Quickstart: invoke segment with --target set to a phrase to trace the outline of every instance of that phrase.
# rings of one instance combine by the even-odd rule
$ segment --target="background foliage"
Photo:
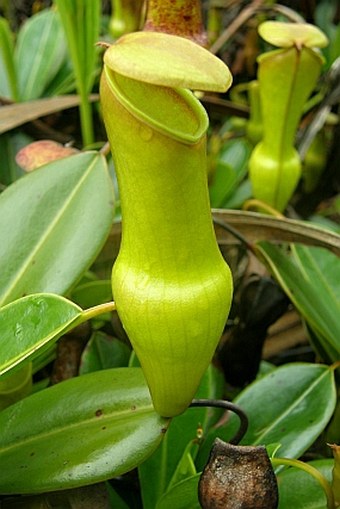
[[[215,436],[230,441],[238,428],[238,417],[214,408],[190,408],[170,422],[155,414],[143,375],[111,301],[111,269],[118,252],[120,237],[120,204],[113,162],[109,155],[97,96],[102,49],[94,44],[100,40],[111,44],[124,30],[124,10],[120,11],[119,2],[58,1],[54,2],[0,2],[0,294],[0,503],[4,507],[87,507],[181,509],[198,507],[197,484]],[[270,2],[211,2],[204,4],[204,18],[209,48],[229,65],[235,80],[229,95],[205,94],[200,97],[210,116],[208,147],[209,190],[219,247],[232,269],[235,286],[233,307],[213,363],[206,372],[196,397],[233,400],[246,412],[250,425],[241,445],[266,445],[269,455],[297,459],[316,468],[331,483],[334,461],[327,443],[340,443],[339,369],[339,283],[340,279],[339,194],[339,75],[340,35],[339,12],[337,1],[306,2],[297,10]],[[325,60],[321,76],[304,110],[294,142],[302,160],[304,174],[283,215],[272,217],[269,209],[253,201],[247,165],[262,125],[253,85],[257,70],[256,57],[272,48],[257,35],[257,25],[266,19],[310,22],[320,27],[329,38],[329,45],[321,51]],[[296,468],[276,468],[280,496],[279,509],[326,507],[326,496],[314,478]],[[43,145],[29,145],[38,140],[53,140],[57,144],[43,153]],[[115,18],[115,32],[110,33],[111,19]],[[73,144],[73,154],[62,151]],[[236,382],[229,367],[237,372]]]

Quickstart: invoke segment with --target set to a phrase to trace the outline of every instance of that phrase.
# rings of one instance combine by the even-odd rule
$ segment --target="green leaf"
[[[173,488],[174,484],[175,485],[189,477],[193,476],[197,473],[195,465],[194,460],[197,454],[199,446],[199,439],[195,438],[190,442],[187,445],[180,460],[177,465],[176,469],[170,481],[167,492]]]
[[[81,283],[72,291],[70,299],[84,309],[86,309],[112,301],[112,293],[111,280],[99,280],[85,281],[84,276]],[[103,327],[103,321],[110,322],[111,320],[111,316],[110,312],[105,314],[101,314],[96,320],[92,322],[92,329],[99,329]],[[118,367],[118,365],[107,365],[97,369],[104,369],[112,367]],[[112,263],[113,257],[111,257],[111,270],[112,268]],[[120,364],[120,366],[127,365],[125,364]],[[92,357],[92,351],[89,356]]]
[[[20,100],[25,101],[38,98],[42,96],[45,89],[55,76],[62,65],[66,57],[66,45],[64,36],[57,12],[50,10],[44,10],[27,20],[19,32],[15,55],[18,78]]]
[[[46,89],[44,95],[49,97],[58,96],[71,93],[76,89],[75,77],[70,59],[67,59],[59,70],[54,79],[50,83]]]
[[[189,477],[183,481],[174,485],[171,489],[164,494],[157,504],[156,509],[200,509],[201,507],[198,501],[198,485],[199,479],[201,474],[200,473],[193,476]]]
[[[0,376],[0,410],[1,410],[25,397],[31,393],[32,387],[32,364],[29,362],[23,365],[21,369],[16,370],[11,376],[5,377],[2,379]]]
[[[185,453],[187,447],[202,431],[207,432],[208,428],[216,422],[220,415],[220,412],[215,412],[208,408],[189,408],[181,415],[172,419],[171,424],[165,436],[161,446],[148,460],[139,467],[139,476],[141,484],[142,495],[144,507],[155,507],[158,499],[167,491],[170,482],[173,477],[177,467]],[[223,375],[214,367],[210,366],[204,376],[199,389],[196,395],[197,398],[221,398],[223,391]],[[154,479],[150,484],[150,478]]]
[[[89,2],[86,0],[56,0],[56,4],[58,8],[66,37],[68,44],[68,48],[73,65],[78,86],[84,87],[87,93],[91,92],[95,76],[94,72],[98,55],[96,45],[98,39],[100,20],[100,4],[99,0],[93,0]]]
[[[247,177],[243,182],[242,181],[234,191],[223,204],[223,208],[232,209],[240,209],[246,201],[252,198],[252,189],[250,181]]]
[[[314,364],[293,363],[279,368],[248,387],[234,401],[245,410],[250,421],[250,425],[242,443],[252,445],[266,444],[277,442],[281,443],[280,456],[289,457],[298,457],[309,447],[323,430],[331,417],[335,408],[336,400],[336,395],[333,370],[327,366]]]
[[[18,100],[17,79],[15,65],[13,56],[14,52],[13,35],[11,32],[8,21],[4,18],[0,17],[0,74],[1,78],[0,85],[0,96],[7,97],[13,100]]]
[[[16,132],[1,134],[0,137],[0,152],[1,156],[0,177],[0,185],[8,186],[24,174],[23,170],[18,166],[15,160],[15,155],[19,150],[32,141],[29,137],[22,132],[16,131]],[[0,119],[0,134],[1,132],[1,117]],[[0,111],[7,107],[3,106]]]
[[[55,295],[43,294],[36,294],[25,297],[7,305],[0,309],[0,375],[5,373],[25,360],[29,359],[42,349],[50,345],[52,341],[56,341],[60,335],[68,329],[82,315],[82,311],[78,306],[63,298]]]
[[[98,304],[107,302],[112,300],[112,289],[111,280],[95,280],[78,285],[72,292],[71,296],[73,301],[75,302],[83,308],[87,308],[92,307]]]
[[[322,2],[317,4],[314,14],[314,18],[316,25],[324,31],[330,40],[330,45],[322,50],[326,58],[326,68],[329,69],[336,60],[340,54],[340,25],[337,21],[336,16],[337,8],[337,4],[333,2]]]
[[[232,78],[230,71],[224,62],[205,49],[188,39],[160,32],[146,32],[139,31],[123,36],[105,52],[104,61],[109,68],[122,75],[136,80],[162,86],[224,92],[231,86]]]
[[[301,363],[292,363],[279,368],[249,385],[234,401],[245,411],[249,420],[249,429],[240,443],[246,445],[265,445],[275,443],[281,443],[280,456],[290,458],[297,458],[307,450],[324,429],[334,412],[336,401],[336,394],[333,370],[327,366],[315,364]],[[229,441],[238,428],[238,419],[233,413],[226,424],[211,431],[199,454],[198,469],[203,468],[207,460],[213,440],[217,436],[225,441]]]
[[[249,143],[245,140],[235,139],[226,143],[218,156],[215,172],[213,176],[212,184],[209,186],[209,190],[211,205],[213,207],[222,207],[227,200],[240,183],[246,174],[247,170],[247,165],[250,153],[251,152]]]
[[[291,246],[291,252],[266,242],[260,242],[257,247],[273,274],[298,310],[317,335],[324,350],[333,362],[339,360],[340,348],[340,325],[338,317],[340,316],[340,262],[339,258],[327,250],[315,247],[309,248],[299,245]]]
[[[38,293],[42,292],[64,294],[69,290],[91,264],[104,242],[109,232],[113,217],[113,192],[104,157],[94,152],[86,152],[53,162],[38,169],[8,187],[0,196],[0,306],[29,293]]]
[[[131,351],[129,347],[120,340],[110,337],[101,332],[94,332],[84,350],[81,359],[80,370],[80,374],[84,374],[103,369],[118,367],[123,367],[128,365]]]
[[[159,444],[169,423],[154,412],[148,389],[141,370],[137,368],[121,368],[88,374],[61,383],[35,394],[8,408],[0,413],[0,469],[2,473],[0,480],[0,493],[36,493],[81,486],[109,479],[131,470],[144,461]]]
[[[339,354],[338,349],[333,348],[332,346],[326,338],[314,328],[312,328],[307,321],[303,320],[302,321],[309,339],[311,345],[315,351],[318,357],[324,361],[325,363],[330,364],[339,360]]]
[[[129,506],[127,505],[113,488],[109,482],[108,481],[107,486],[108,495],[110,503],[110,507],[113,509],[129,509]]]
[[[320,484],[309,474],[299,469],[293,467],[278,473],[279,500],[279,509],[326,509],[326,496]],[[330,483],[332,479],[332,469],[335,462],[330,459],[325,460],[318,460],[309,462],[308,464],[315,467]]]
[[[91,105],[88,99],[88,96],[92,88],[96,76],[95,70],[98,54],[96,43],[98,42],[100,19],[101,2],[98,0],[91,0],[91,2],[84,0],[55,0],[59,12],[64,30],[73,67],[77,91],[81,99],[80,106],[80,114],[83,142],[85,146],[93,143],[94,137]]]

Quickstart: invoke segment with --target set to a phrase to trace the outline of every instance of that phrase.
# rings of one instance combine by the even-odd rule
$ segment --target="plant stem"
[[[250,199],[245,202],[243,206],[243,210],[247,211],[253,208],[262,210],[266,213],[277,218],[282,219],[284,218],[284,215],[277,210],[273,207],[262,201],[258,199]]]
[[[80,104],[79,108],[81,128],[83,144],[85,147],[92,144],[94,140],[93,122],[92,113],[92,109],[87,92],[82,85],[81,87],[79,82],[78,85],[78,89],[80,96]]]
[[[97,305],[86,310],[82,313],[81,322],[84,322],[96,317],[102,314],[113,311],[117,308],[116,307],[114,301],[106,303]]]
[[[230,411],[237,414],[240,421],[240,425],[237,432],[229,442],[230,444],[237,445],[242,439],[246,433],[248,428],[248,419],[246,413],[237,405],[229,401],[224,400],[210,399],[194,399],[190,405],[190,407],[209,407],[222,408]]]
[[[58,8],[68,43],[70,55],[73,65],[77,91],[80,97],[80,116],[82,137],[84,146],[92,145],[94,139],[92,109],[89,98],[89,94],[92,88],[95,67],[96,55],[95,44],[97,40],[99,31],[100,5],[99,0],[93,0],[89,3],[84,0],[56,0],[56,4]]]
[[[296,459],[280,458],[271,458],[272,466],[286,465],[291,467],[295,467],[306,472],[315,478],[323,489],[327,499],[327,509],[336,509],[333,492],[330,484],[320,472],[314,467],[308,464]]]
[[[201,45],[206,45],[207,42],[202,20],[201,4],[200,0],[149,0],[147,15],[145,23],[144,30],[149,31],[163,32],[188,38]]]
[[[137,31],[140,27],[143,10],[144,0],[111,0],[112,11],[112,15],[109,26],[110,31],[113,37],[119,37],[126,33]]]

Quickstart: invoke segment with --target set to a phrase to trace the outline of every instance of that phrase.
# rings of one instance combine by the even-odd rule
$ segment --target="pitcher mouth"
[[[108,85],[118,101],[134,116],[148,125],[153,129],[166,136],[186,144],[197,144],[205,134],[207,130],[209,121],[205,110],[199,101],[190,90],[179,88],[171,88],[164,86],[155,85],[139,81],[122,75],[114,71],[105,64],[104,71]]]

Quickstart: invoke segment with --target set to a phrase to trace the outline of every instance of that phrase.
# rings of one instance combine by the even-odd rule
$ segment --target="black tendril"
[[[247,416],[243,410],[237,405],[231,402],[225,400],[209,399],[194,399],[189,406],[192,407],[209,407],[220,408],[231,411],[237,415],[239,419],[240,423],[239,428],[237,432],[229,442],[230,444],[237,445],[242,439],[246,433],[248,428],[248,420]]]

